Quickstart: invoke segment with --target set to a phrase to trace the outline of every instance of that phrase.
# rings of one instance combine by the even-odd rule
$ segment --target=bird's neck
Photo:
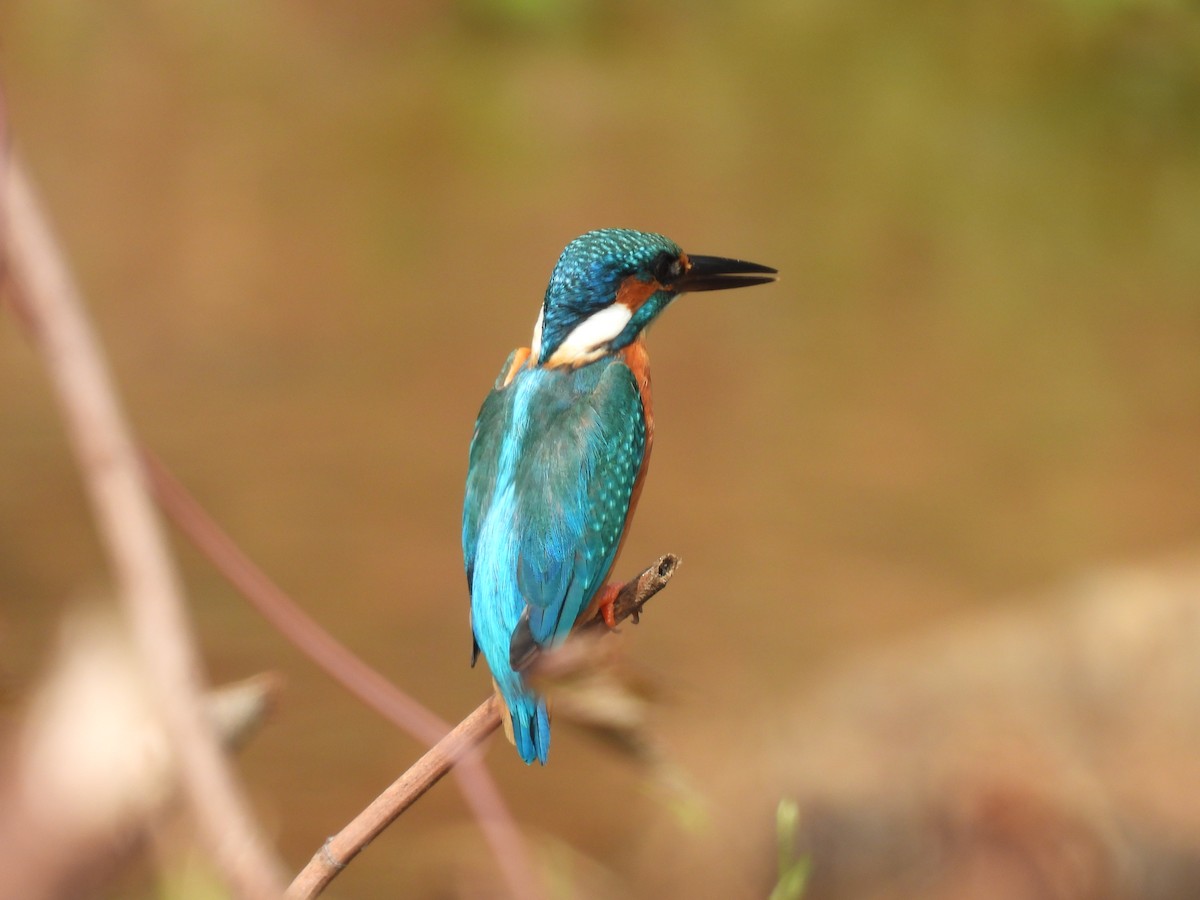
[[[647,424],[653,424],[649,353],[645,343],[644,335],[639,335],[635,340],[618,351],[607,355],[621,358],[634,375],[642,401]],[[504,387],[511,383],[518,373],[523,369],[545,364],[539,362],[531,348],[522,347],[513,352],[508,370],[497,386]]]

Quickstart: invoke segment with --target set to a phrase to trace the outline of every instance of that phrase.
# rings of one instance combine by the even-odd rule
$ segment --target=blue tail
[[[535,760],[545,766],[547,760],[550,738],[550,730],[547,707],[544,699],[525,691],[505,697],[511,718],[514,739],[517,750],[526,764],[532,764]]]
[[[546,763],[550,738],[549,718],[545,701],[530,690],[512,664],[513,635],[527,609],[527,604],[511,574],[517,570],[519,550],[513,525],[516,517],[514,494],[510,487],[499,492],[491,506],[479,533],[474,568],[468,568],[471,591],[471,626],[476,648],[481,651],[491,671],[494,682],[509,712],[514,742],[525,764]],[[472,544],[465,535],[464,546]]]

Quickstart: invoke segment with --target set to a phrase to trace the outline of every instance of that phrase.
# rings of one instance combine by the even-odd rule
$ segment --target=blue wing
[[[646,432],[641,399],[633,373],[618,359],[559,374],[570,381],[570,391],[560,388],[554,393],[570,397],[566,402],[544,403],[530,413],[533,438],[519,461],[515,480],[518,503],[519,549],[516,572],[517,586],[527,606],[527,637],[540,646],[551,646],[563,641],[600,587],[612,566],[624,529],[631,495],[645,451]],[[514,644],[513,657],[524,656],[524,649]]]
[[[507,487],[512,489],[511,529],[518,542],[514,569],[509,573],[529,610],[529,628],[538,645],[552,645],[565,637],[610,570],[623,531],[628,504],[645,451],[646,433],[641,398],[632,372],[618,359],[609,359],[576,369],[525,369],[506,387],[499,379],[481,409],[471,446],[463,524],[463,550],[469,589],[473,592],[477,555],[488,550],[479,545],[480,528],[495,500]],[[511,355],[500,378],[511,365]]]
[[[511,417],[512,400],[516,392],[504,392],[505,380],[519,351],[514,350],[508,357],[478,415],[470,447],[468,472],[464,504],[462,541],[465,567],[469,591],[473,590],[473,581],[476,551],[480,524],[490,507],[498,477],[499,456]]]
[[[528,692],[513,667],[533,646],[552,646],[564,639],[606,579],[619,547],[631,495],[645,453],[646,433],[641,397],[632,371],[618,358],[609,358],[575,369],[522,369],[506,387],[500,381],[481,409],[471,447],[463,525],[464,560],[472,596],[472,633],[512,711],[520,749],[522,726],[529,724],[539,758],[544,758],[544,743],[539,743],[538,721],[544,720],[544,705]]]

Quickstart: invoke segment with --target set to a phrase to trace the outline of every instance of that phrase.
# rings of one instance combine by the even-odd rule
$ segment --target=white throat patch
[[[607,345],[623,332],[633,315],[632,310],[620,303],[613,303],[588,317],[573,329],[547,362],[550,366],[567,364],[578,365],[593,361],[603,355]],[[542,319],[539,317],[534,336],[534,352],[540,352]]]
[[[535,363],[539,360],[541,352],[542,337],[544,317],[544,306],[539,312],[535,325],[531,342],[531,359]]]

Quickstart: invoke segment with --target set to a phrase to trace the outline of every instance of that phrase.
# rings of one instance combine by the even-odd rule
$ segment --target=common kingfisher
[[[617,585],[605,585],[636,507],[650,455],[654,434],[648,356],[642,332],[681,293],[750,286],[774,280],[774,268],[734,259],[689,255],[661,234],[609,228],[587,233],[568,244],[553,270],[529,346],[510,353],[478,415],[469,454],[462,537],[473,637],[472,666],[482,651],[511,720],[505,726],[525,763],[546,763],[551,733],[546,700],[531,690],[519,671],[538,649],[560,645],[575,625],[601,613],[611,628]]]

